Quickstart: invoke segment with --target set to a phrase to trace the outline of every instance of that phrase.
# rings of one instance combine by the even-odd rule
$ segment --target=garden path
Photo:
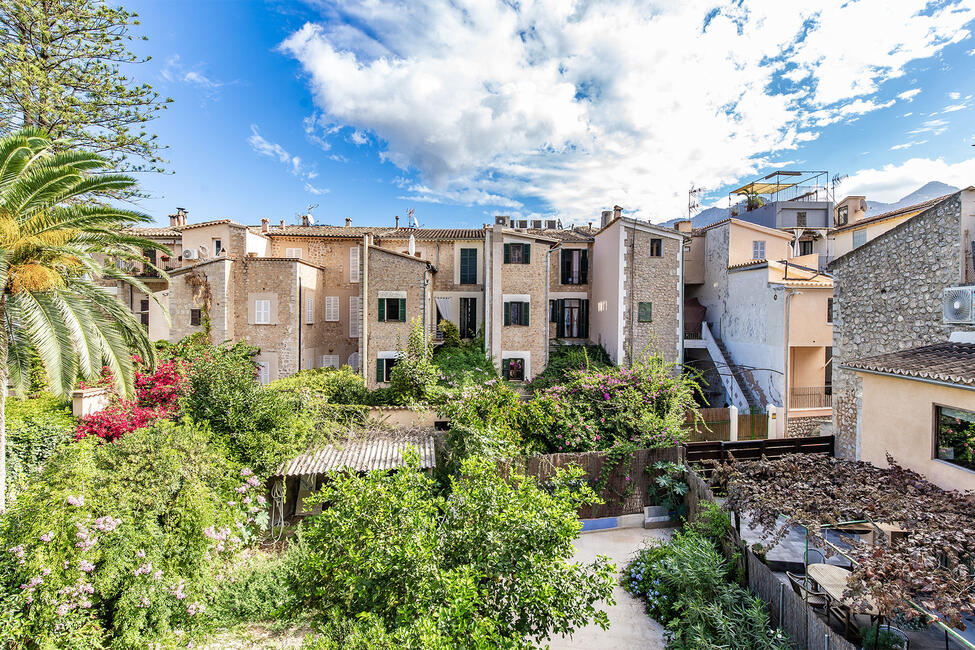
[[[605,631],[595,624],[579,629],[570,637],[557,637],[550,640],[551,650],[597,650],[602,648],[618,650],[663,650],[666,645],[664,638],[664,628],[646,614],[643,602],[628,593],[618,584],[614,589],[616,604],[608,609],[610,628]],[[653,539],[664,540],[669,539],[673,529],[645,530],[641,528],[619,528],[580,534],[574,544],[576,550],[574,560],[582,562],[592,562],[597,555],[606,555],[614,561],[620,572],[646,541]]]

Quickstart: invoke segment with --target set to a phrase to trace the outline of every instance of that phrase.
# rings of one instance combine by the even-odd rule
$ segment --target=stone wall
[[[299,370],[298,334],[301,315],[298,294],[298,261],[270,258],[245,258],[236,262],[233,269],[234,317],[235,340],[260,348],[260,353],[254,360],[268,363],[270,381],[291,375]],[[271,324],[257,324],[253,322],[253,304],[258,296],[273,298]]]
[[[789,417],[786,436],[791,438],[800,437],[807,437],[813,435],[821,435],[817,432],[821,427],[831,425],[832,419],[828,417],[804,417],[802,418],[791,416]]]
[[[626,233],[624,243],[624,286],[625,296],[623,308],[624,328],[623,348],[627,362],[631,362],[645,354],[658,354],[668,362],[678,361],[682,344],[680,295],[681,289],[680,260],[682,241],[625,225]],[[640,302],[652,302],[652,322],[638,322],[638,306]],[[650,239],[662,239],[662,256],[650,256]]]
[[[528,294],[530,298],[529,326],[510,325],[501,327],[499,363],[511,351],[526,351],[530,353],[530,364],[525,379],[528,380],[544,370],[548,344],[549,315],[546,297],[546,251],[550,248],[546,242],[504,236],[504,243],[514,243],[531,242],[531,256],[529,264],[501,264],[501,291],[494,294],[490,299],[501,301],[504,295],[517,294]],[[503,319],[503,303],[501,313]]]
[[[594,259],[593,244],[570,242],[572,243],[564,243],[561,249],[554,249],[549,256],[549,299],[575,298],[590,300],[590,333],[592,329],[592,316],[595,306],[592,302],[592,291],[594,272]],[[572,250],[575,249],[588,250],[588,270],[586,284],[562,284],[561,279],[561,250]],[[557,329],[556,323],[552,322],[549,326],[549,339],[556,339]],[[572,342],[586,342],[582,339],[565,339]],[[615,273],[616,266],[605,270],[610,273]]]
[[[843,458],[859,458],[859,446],[857,420],[862,392],[860,381],[853,373],[839,367],[852,360],[948,340],[951,331],[972,327],[943,324],[942,319],[942,294],[944,288],[962,283],[961,212],[961,196],[956,194],[831,263],[830,270],[835,276],[834,286],[833,401],[837,456]]]

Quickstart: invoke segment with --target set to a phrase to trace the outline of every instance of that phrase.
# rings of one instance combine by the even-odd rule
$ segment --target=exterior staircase
[[[750,408],[754,410],[764,411],[766,407],[762,403],[761,398],[757,396],[753,387],[740,366],[736,364],[723,342],[720,338],[713,337],[715,343],[720,350],[726,362],[728,368],[734,377],[738,385],[742,390]],[[718,368],[719,373],[723,370]]]

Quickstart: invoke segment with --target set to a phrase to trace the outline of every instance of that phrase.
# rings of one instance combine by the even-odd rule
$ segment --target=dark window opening
[[[509,358],[502,361],[502,369],[504,378],[513,381],[523,381],[525,377],[525,364],[523,359],[517,358]]]
[[[807,226],[807,211],[798,211],[796,214],[796,226],[799,227],[803,227],[803,228]]]
[[[460,337],[463,339],[472,339],[476,334],[477,323],[476,298],[460,298]]]
[[[586,284],[588,281],[588,250],[582,249],[563,249],[561,252],[561,263],[560,276],[561,284],[568,284],[573,285]]]
[[[201,309],[190,309],[190,326],[199,326],[201,323]]]
[[[556,338],[588,338],[589,330],[589,300],[581,299],[560,299],[553,301],[553,316],[556,323]]]
[[[378,298],[377,320],[380,322],[406,322],[406,298]]]
[[[936,444],[935,454],[937,459],[951,463],[970,470],[975,470],[975,412],[959,409],[939,406],[936,410],[937,419]]]
[[[825,366],[825,380],[824,382],[826,395],[832,395],[832,369],[833,349],[831,346],[827,346],[825,350],[825,357],[826,361]]]
[[[379,383],[387,383],[391,381],[391,373],[392,369],[396,364],[398,360],[394,358],[377,358],[376,375],[376,381]]]
[[[649,252],[650,257],[662,257],[662,239],[658,238],[652,238],[650,241]]]
[[[827,300],[827,323],[832,323],[833,319],[834,299],[829,297]]]
[[[808,255],[813,253],[813,240],[803,240],[799,242],[799,255]]]
[[[504,245],[503,260],[505,264],[530,264],[530,260],[531,244],[509,243]]]

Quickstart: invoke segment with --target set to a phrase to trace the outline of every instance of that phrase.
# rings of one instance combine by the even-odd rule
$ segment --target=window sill
[[[942,459],[938,458],[933,458],[932,460],[938,463],[961,471],[975,476],[975,470],[970,469],[947,460]]]

